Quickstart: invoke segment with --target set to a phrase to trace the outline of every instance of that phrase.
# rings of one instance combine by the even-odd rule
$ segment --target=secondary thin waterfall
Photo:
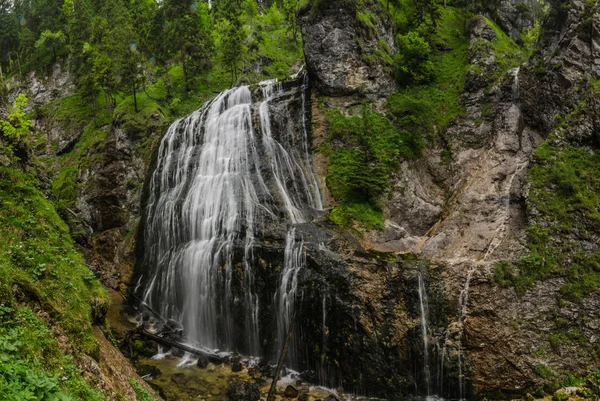
[[[426,394],[428,397],[431,393],[431,374],[429,364],[429,346],[428,327],[427,323],[428,319],[428,303],[426,290],[422,272],[419,272],[418,277],[418,288],[421,322],[421,326],[423,346],[423,371],[426,387]]]
[[[278,122],[278,132],[272,132],[272,102],[280,109],[286,110],[288,98],[300,96],[303,112],[306,81],[285,90],[273,81],[262,84],[263,101],[255,106],[249,86],[244,86],[225,91],[197,111],[173,123],[161,141],[155,168],[149,184],[149,199],[144,222],[144,270],[139,285],[143,300],[164,317],[182,322],[186,342],[211,349],[234,350],[252,355],[261,355],[259,311],[271,305],[260,305],[256,287],[257,270],[254,252],[260,240],[260,228],[272,224],[282,224],[290,226],[285,252],[281,283],[291,279],[292,285],[286,285],[286,297],[293,300],[298,271],[302,264],[302,242],[296,243],[295,224],[307,221],[307,211],[322,208],[321,197],[313,171],[305,122],[293,125]],[[283,312],[279,305],[273,305],[277,315]],[[295,256],[288,262],[288,247]],[[289,311],[289,299],[283,308]]]
[[[298,274],[305,264],[305,259],[303,249],[303,240],[296,238],[296,230],[293,226],[287,233],[285,252],[284,250],[284,262],[278,289],[275,295],[275,299],[277,326],[277,331],[278,345],[281,346],[285,341],[291,320],[294,316],[294,312],[296,293],[298,285]],[[288,349],[288,360],[294,363],[293,358],[295,354],[294,343],[292,342]]]

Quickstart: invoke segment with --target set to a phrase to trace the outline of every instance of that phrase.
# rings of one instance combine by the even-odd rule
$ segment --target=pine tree
[[[213,47],[208,14],[208,6],[204,3],[189,3],[178,0],[166,0],[163,5],[163,10],[166,21],[164,25],[166,31],[164,37],[169,53],[181,63],[184,77],[185,92],[189,92],[192,77],[207,67]]]

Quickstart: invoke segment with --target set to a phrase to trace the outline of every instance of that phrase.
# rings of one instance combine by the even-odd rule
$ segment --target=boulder
[[[227,390],[227,401],[258,401],[260,398],[260,393],[259,389],[257,385],[239,380],[236,380],[231,384]]]

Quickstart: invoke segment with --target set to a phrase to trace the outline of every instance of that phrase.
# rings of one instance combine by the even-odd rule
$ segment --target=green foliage
[[[494,279],[497,284],[501,286],[506,287],[510,286],[514,284],[515,277],[515,273],[512,264],[508,261],[500,261],[495,265],[494,274]]]
[[[93,305],[106,305],[108,301],[106,293],[98,281],[86,279],[90,273],[81,256],[76,250],[65,224],[56,213],[52,205],[35,186],[35,182],[30,176],[8,168],[0,168],[0,284],[8,286],[17,285],[26,289],[67,333],[81,351],[96,357],[98,350],[98,345],[91,332],[91,326],[94,315]]]
[[[283,0],[283,13],[285,21],[287,26],[288,32],[290,32],[294,41],[297,41],[297,37],[300,29],[299,24],[297,18],[300,4],[300,0]]]
[[[382,115],[374,112],[365,105],[360,116],[356,115],[347,117],[338,110],[333,110],[328,113],[328,119],[330,150],[327,169],[327,185],[333,195],[341,205],[333,210],[330,217],[334,222],[345,227],[351,226],[354,219],[369,228],[381,227],[383,218],[379,204],[380,197],[389,189],[389,176],[396,170],[400,157],[409,158],[417,157],[421,150],[421,142],[412,135],[401,131],[394,127],[389,119]]]
[[[417,84],[415,85],[425,84],[431,81],[435,75],[434,65],[431,60],[431,50],[428,43],[416,32],[411,31],[406,35],[397,35],[398,52],[395,57],[396,71],[396,77],[399,84],[403,86]]]
[[[521,34],[521,38],[523,43],[523,47],[530,53],[534,51],[537,45],[541,32],[541,24],[539,21],[535,21],[534,25],[531,29],[526,30]]]
[[[547,379],[551,379],[554,375],[552,369],[544,365],[540,364],[535,366],[535,370],[536,374],[542,378]]]
[[[52,61],[55,61],[57,57],[57,53],[66,43],[66,37],[62,31],[53,32],[49,30],[44,30],[41,34],[39,38],[35,44],[36,49],[42,51],[47,50],[51,50],[53,55]]]
[[[137,401],[153,401],[153,397],[137,382],[132,378],[127,379],[135,392]]]
[[[28,100],[26,96],[21,93],[15,99],[14,103],[6,120],[0,120],[0,164],[9,164],[19,159],[15,154],[15,147],[27,140],[27,134],[29,134],[32,128],[32,121],[26,116],[25,109]]]
[[[271,29],[275,29],[280,27],[283,22],[283,18],[277,6],[277,2],[273,2],[271,6],[267,11],[264,17],[265,22],[267,26]]]
[[[570,397],[569,396],[568,394],[564,393],[555,393],[552,397],[552,401],[568,401]]]
[[[494,30],[496,38],[492,42],[492,44],[494,51],[495,60],[499,68],[497,74],[490,79],[495,80],[503,76],[508,70],[520,66],[527,58],[527,54],[497,25],[492,21],[486,18],[485,19],[486,23]]]
[[[575,147],[568,145],[564,147],[553,146],[549,141],[538,148],[535,155],[534,164],[529,173],[531,183],[530,200],[531,205],[540,215],[535,224],[528,229],[528,240],[531,253],[520,262],[522,281],[526,282],[525,288],[538,279],[557,274],[568,279],[559,292],[566,299],[577,302],[590,292],[597,291],[600,280],[600,253],[581,250],[581,241],[593,241],[597,232],[597,225],[600,220],[600,186],[600,157],[597,153],[581,147]],[[577,237],[573,237],[574,232],[578,232]]]
[[[182,65],[186,92],[190,91],[190,84],[193,76],[207,69],[213,47],[212,37],[210,33],[211,26],[208,11],[208,6],[202,2],[194,2],[191,7],[188,3],[175,0],[166,0],[160,10],[162,14],[168,23],[163,24],[163,35],[159,40],[167,41],[166,50],[168,54],[173,54]],[[239,29],[238,25],[234,26]]]
[[[240,68],[241,63],[243,62],[246,49],[244,45],[244,40],[243,31],[240,31],[237,26],[228,21],[223,22],[219,49],[222,63],[230,71],[232,79],[232,85],[236,82]]]
[[[432,82],[426,85],[420,85],[408,88],[394,95],[388,97],[386,106],[403,129],[409,131],[417,133],[421,137],[433,139],[435,133],[443,132],[448,126],[460,116],[464,114],[464,108],[459,100],[464,88],[466,71],[468,66],[468,40],[462,33],[465,23],[465,18],[461,11],[449,6],[443,10],[436,33],[433,38],[434,48],[444,48],[449,50],[443,51],[432,51],[431,58],[435,75]]]
[[[36,182],[31,176],[10,168],[0,168],[0,308],[0,400],[100,400],[104,398],[84,382],[78,369],[72,363],[70,357],[64,356],[47,324],[59,325],[77,352],[98,357],[98,345],[91,331],[92,321],[100,317],[106,305],[108,301],[106,292],[85,265],[82,256],[77,252],[64,223],[57,215],[52,205],[36,187]],[[12,294],[13,288],[17,288],[32,302],[40,305],[42,316],[46,316],[47,321],[43,321],[30,309],[17,306]],[[59,374],[67,380],[59,380]]]
[[[40,319],[28,308],[13,308],[3,307],[5,313],[0,316],[1,321],[0,330],[0,399],[13,401],[32,400],[82,400],[99,401],[105,399],[102,395],[85,383],[78,368],[72,362],[72,357],[63,355],[47,324]]]
[[[9,139],[18,140],[31,131],[32,125],[31,120],[27,118],[24,110],[28,100],[26,96],[21,93],[15,99],[11,112],[6,120],[0,120],[0,129],[4,137]]]

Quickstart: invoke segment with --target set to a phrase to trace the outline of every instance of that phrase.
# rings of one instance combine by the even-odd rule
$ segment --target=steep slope
[[[108,303],[106,291],[85,264],[70,236],[67,227],[57,214],[53,206],[38,188],[40,184],[32,175],[11,167],[1,167],[0,172],[0,271],[1,304],[0,355],[0,398],[9,400],[40,399],[44,397],[56,397],[72,400],[137,399],[135,394],[148,394],[149,388],[141,381],[128,361],[109,356],[116,351],[96,325],[103,325]]]

